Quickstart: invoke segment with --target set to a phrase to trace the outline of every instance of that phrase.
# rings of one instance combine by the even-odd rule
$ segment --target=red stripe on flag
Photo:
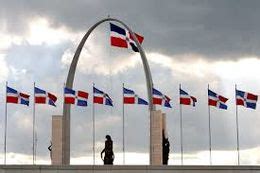
[[[247,98],[248,99],[253,100],[257,100],[258,98],[258,96],[250,93],[248,93]]]
[[[46,97],[35,97],[35,103],[44,104],[46,103]]]
[[[208,101],[208,105],[215,106],[217,106],[217,101],[210,99]]]
[[[239,105],[244,105],[244,100],[240,99],[236,99],[236,104]]]
[[[128,48],[128,45],[126,40],[120,38],[114,37],[111,36],[111,45],[114,46],[125,48]]]
[[[105,98],[101,97],[98,97],[94,96],[93,101],[95,103],[99,104],[103,104],[103,99]]]
[[[20,93],[20,96],[24,98],[29,98],[30,96],[30,95],[22,93]]]
[[[138,41],[141,45],[144,39],[144,37],[136,33],[134,33],[137,38]],[[132,34],[128,33],[130,34],[130,39],[134,40]]]
[[[219,100],[225,103],[228,99],[222,96],[219,96]]]
[[[18,98],[17,97],[7,96],[6,101],[8,103],[18,103]]]
[[[64,101],[66,105],[67,104],[75,104],[75,98],[73,97],[65,97]]]
[[[135,97],[124,97],[124,104],[135,104]]]
[[[78,96],[84,98],[86,98],[87,99],[89,94],[85,92],[81,91],[78,91]]]
[[[48,93],[48,97],[54,102],[58,101],[57,100],[57,97],[54,95],[50,93]]]
[[[191,105],[191,99],[189,98],[180,98],[180,104],[187,105]]]
[[[153,104],[162,105],[162,99],[160,98],[153,98]]]

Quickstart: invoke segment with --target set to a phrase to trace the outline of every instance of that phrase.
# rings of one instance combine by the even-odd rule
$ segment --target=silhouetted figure
[[[106,135],[106,139],[107,139],[105,142],[105,147],[102,151],[101,153],[101,157],[104,162],[104,165],[111,164],[109,165],[113,165],[114,158],[113,147],[113,142],[110,136],[108,135]],[[105,153],[104,160],[103,157],[103,153]]]
[[[170,148],[170,144],[168,138],[165,137],[164,130],[163,132],[163,143],[162,141],[163,145],[163,165],[168,165],[169,156]]]
[[[50,141],[50,146],[48,146],[48,149],[50,153],[50,157],[52,160],[52,141]]]

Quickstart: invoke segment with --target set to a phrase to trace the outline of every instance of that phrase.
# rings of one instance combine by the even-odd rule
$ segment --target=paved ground
[[[82,166],[66,166],[36,165],[0,165],[0,173],[94,173],[92,172],[101,173],[188,173],[192,172],[197,173],[209,173],[213,172],[222,173],[260,173],[260,166]]]

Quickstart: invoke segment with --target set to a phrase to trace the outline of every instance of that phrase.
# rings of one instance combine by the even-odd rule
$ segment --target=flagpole
[[[5,124],[4,139],[4,163],[6,166],[6,161],[7,147],[7,89],[8,83],[6,80],[6,89],[5,87],[6,95],[5,110]]]
[[[37,133],[37,126],[35,129],[35,164],[37,164],[37,149],[38,143],[37,145],[38,140]]]
[[[34,85],[33,91],[34,89],[34,95],[32,96],[34,96],[33,111],[33,166],[35,163],[35,81],[34,83],[33,87]]]
[[[123,120],[123,165],[125,165],[125,113],[123,112],[125,112],[124,108],[125,110],[124,105],[124,82],[123,85],[123,91],[122,95],[123,93],[122,106]]]
[[[237,162],[239,166],[240,164],[240,151],[239,136],[239,122],[238,115],[238,111],[237,102],[236,104],[236,124],[237,138]],[[235,93],[237,90],[237,86],[235,83]]]
[[[93,127],[93,165],[95,165],[95,110],[94,101],[93,99],[92,106],[92,115],[93,125],[92,123]],[[95,85],[93,82],[93,91],[95,86]],[[94,100],[94,95],[93,98]]]
[[[181,103],[179,103],[180,105],[180,135],[181,149],[181,165],[183,165],[183,128],[182,113],[182,107]],[[180,94],[181,84],[179,84],[179,100],[181,96]]]
[[[210,106],[208,103],[208,115],[209,115],[208,119],[209,123],[208,121],[209,127],[209,153],[210,161],[210,165],[212,165],[212,145],[211,130],[211,117]],[[208,92],[209,90],[209,83],[208,85]],[[208,101],[209,99],[209,94],[208,96]]]

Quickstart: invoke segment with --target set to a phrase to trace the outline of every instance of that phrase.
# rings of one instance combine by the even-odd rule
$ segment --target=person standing
[[[106,165],[113,165],[114,158],[113,147],[113,142],[110,135],[106,135],[105,147],[102,151],[101,154],[101,158],[103,161],[105,166]],[[105,153],[104,159],[103,157],[103,153]]]
[[[169,156],[170,148],[170,144],[168,138],[165,137],[164,130],[163,133],[163,142],[162,140],[163,146],[162,145],[163,149],[163,153],[162,151],[163,157],[163,165],[168,165]]]

